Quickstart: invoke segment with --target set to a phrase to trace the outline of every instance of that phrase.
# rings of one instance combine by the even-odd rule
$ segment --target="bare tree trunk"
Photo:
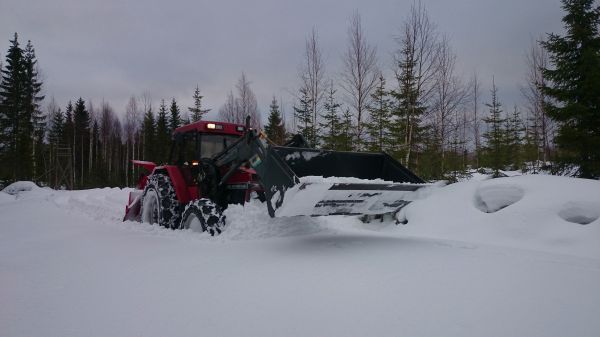
[[[129,174],[128,170],[129,158],[129,146],[130,142],[128,140],[126,143],[126,159],[124,167],[125,169],[125,185],[128,186],[129,186]]]
[[[526,86],[522,88],[522,93],[527,101],[527,107],[532,116],[536,128],[533,132],[538,135],[540,139],[535,140],[536,145],[541,153],[543,161],[546,162],[549,158],[551,133],[553,129],[553,125],[546,112],[545,106],[548,99],[540,88],[546,85],[546,81],[542,73],[542,69],[548,68],[548,53],[539,45],[537,41],[531,41],[531,47],[526,57],[528,69],[527,80]]]
[[[134,170],[134,166],[130,162],[135,155],[135,146],[137,133],[140,128],[140,111],[139,111],[136,97],[132,95],[127,105],[125,119],[125,126],[124,130],[125,134],[126,145],[124,169],[125,177],[125,182],[127,186],[130,186],[130,175],[133,182]]]
[[[480,164],[481,139],[480,134],[480,119],[478,115],[479,100],[480,94],[480,86],[478,78],[477,73],[474,73],[471,84],[472,93],[473,113],[473,132],[475,148],[475,157],[476,167],[479,168]]]
[[[375,48],[368,44],[361,24],[361,17],[356,11],[351,19],[350,25],[348,29],[348,47],[344,57],[344,70],[342,74],[342,87],[346,92],[347,100],[350,106],[354,111],[356,124],[355,135],[355,148],[358,150],[363,150],[364,138],[364,122],[366,110],[371,101],[371,95],[375,88],[377,83],[378,72]]]
[[[451,139],[453,133],[458,132],[457,128],[450,125],[458,120],[457,115],[467,96],[467,91],[465,86],[455,73],[456,57],[449,44],[448,38],[444,37],[440,43],[436,76],[434,102],[433,106],[435,116],[433,120],[439,133],[441,156],[441,173],[445,172],[446,151]]]
[[[219,116],[220,120],[227,122],[234,123],[236,123],[236,105],[234,96],[232,91],[230,91],[227,96],[225,104],[219,109]]]
[[[305,55],[304,64],[300,71],[299,76],[302,83],[302,90],[304,90],[308,99],[310,108],[312,129],[309,141],[312,145],[316,145],[318,134],[318,119],[320,115],[321,104],[325,91],[324,74],[325,76],[325,67],[322,58],[322,54],[318,44],[318,34],[314,27],[306,41],[305,48]]]
[[[236,123],[241,124],[245,123],[246,116],[251,116],[251,127],[259,130],[261,123],[261,119],[255,94],[250,87],[250,83],[247,78],[243,71],[236,87],[237,88],[239,97],[236,101],[237,110],[236,119]]]
[[[96,113],[95,111],[91,100],[89,100],[89,104],[88,109],[90,115],[89,136],[89,148],[88,169],[88,174],[90,177],[92,173],[93,155],[93,144],[94,140],[93,133],[93,128],[94,122],[96,118]]]
[[[85,173],[84,164],[85,163],[84,156],[84,136],[82,133],[81,138],[81,187],[85,186],[84,185],[84,171]]]
[[[77,128],[73,127],[73,133],[72,158],[73,178],[74,184],[78,183],[77,182],[76,170],[77,164],[75,156],[76,150],[77,152],[76,145],[76,129]],[[73,188],[75,188],[75,185],[73,185]]]

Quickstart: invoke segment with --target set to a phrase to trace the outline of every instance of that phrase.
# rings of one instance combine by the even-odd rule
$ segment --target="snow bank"
[[[475,193],[475,206],[484,213],[492,213],[509,206],[521,200],[524,194],[523,189],[515,185],[492,185],[480,187]]]
[[[150,232],[163,236],[187,237],[194,239],[218,241],[269,239],[343,232],[345,230],[364,230],[384,232],[388,235],[404,237],[409,236],[467,242],[471,244],[486,244],[596,258],[600,258],[600,181],[541,175],[528,175],[494,179],[466,181],[445,186],[440,182],[416,191],[415,200],[401,211],[398,220],[406,220],[408,225],[400,226],[388,219],[381,223],[362,224],[353,216],[308,217],[300,216],[273,218],[268,217],[266,205],[254,201],[245,205],[231,205],[225,212],[227,226],[219,238],[213,238],[204,233],[175,231],[136,222],[121,222],[130,189],[109,188],[77,191],[56,191],[38,187],[30,182],[18,182],[3,189],[18,196],[22,201],[49,203],[69,214],[82,215],[92,220],[135,231]],[[316,183],[365,182],[352,178],[335,178],[305,177],[301,181]],[[0,192],[0,205],[16,200],[14,196]]]
[[[36,185],[36,184],[30,181],[19,181],[9,185],[1,191],[11,195],[17,195],[20,193],[18,192],[37,190],[41,188]]]
[[[409,224],[401,229],[404,234],[417,236],[506,246],[550,252],[600,258],[600,181],[564,177],[537,175],[528,175],[477,181],[470,181],[453,184],[438,190],[425,199],[416,201],[406,207],[403,213]]]

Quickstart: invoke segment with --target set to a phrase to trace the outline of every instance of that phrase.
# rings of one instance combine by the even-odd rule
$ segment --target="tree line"
[[[193,96],[194,104],[187,109],[189,113],[184,117],[178,104],[174,98],[168,103],[162,98],[157,113],[154,113],[150,96],[130,97],[124,115],[121,119],[111,105],[103,100],[99,106],[80,98],[68,102],[63,110],[52,97],[44,112],[41,103],[45,96],[40,95],[43,83],[39,77],[34,49],[30,40],[23,49],[16,33],[7,52],[6,62],[2,69],[0,117],[0,181],[34,180],[39,183],[55,187],[80,188],[103,186],[133,186],[140,172],[131,163],[132,158],[160,162],[166,162],[170,149],[173,130],[184,124],[200,120],[210,109],[203,108],[201,92],[197,86]]]
[[[598,35],[599,9],[592,0],[563,0],[565,35],[549,34],[532,43],[526,57],[527,72],[521,91],[525,105],[504,108],[500,95],[500,91],[493,78],[489,79],[489,93],[481,93],[482,83],[476,72],[469,78],[461,77],[456,68],[457,58],[450,41],[430,18],[422,2],[414,2],[395,40],[397,46],[389,79],[384,77],[385,70],[380,68],[376,48],[368,43],[358,12],[349,19],[346,49],[343,55],[342,69],[337,72],[327,72],[316,29],[311,30],[306,40],[295,100],[293,119],[288,129],[300,132],[311,146],[344,151],[386,151],[425,179],[453,178],[471,168],[489,167],[498,176],[501,169],[560,172],[573,167],[580,177],[600,178],[600,131],[598,106],[596,102],[600,69],[600,39]]]
[[[389,79],[379,65],[376,47],[368,44],[359,13],[354,13],[349,21],[342,70],[336,73],[327,72],[316,29],[312,30],[306,39],[291,116],[284,116],[280,100],[273,97],[264,129],[273,143],[282,144],[294,133],[299,132],[311,146],[340,151],[385,151],[426,179],[452,178],[470,168],[489,167],[497,174],[503,169],[539,170],[550,164],[570,165],[577,169],[578,176],[596,178],[600,177],[600,114],[597,101],[600,97],[600,38],[598,32],[600,11],[592,0],[563,0],[565,36],[551,34],[532,43],[526,59],[527,68],[526,81],[521,89],[525,105],[508,107],[501,102],[500,91],[492,77],[489,93],[482,93],[482,82],[476,72],[468,78],[459,75],[456,68],[457,58],[450,41],[430,18],[426,9],[420,2],[415,2],[402,23]],[[35,51],[30,40],[23,48],[15,33],[1,68],[0,101],[0,181],[28,180],[74,188],[133,185],[139,173],[131,163],[131,158],[162,162],[167,159],[173,130],[183,124],[202,119],[210,109],[204,109],[199,86],[195,88],[192,106],[183,112],[174,98],[161,101],[155,112],[150,96],[131,97],[121,117],[105,100],[98,106],[79,98],[60,108],[51,97],[45,112],[41,105],[44,100]],[[219,120],[241,124],[249,114],[255,128],[262,128],[259,106],[247,75],[243,71],[234,89],[229,92],[225,102],[218,111]]]

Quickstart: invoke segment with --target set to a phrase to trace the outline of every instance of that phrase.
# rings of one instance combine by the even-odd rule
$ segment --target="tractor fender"
[[[150,172],[152,172],[157,165],[156,163],[148,161],[136,160],[132,160],[132,162],[134,165],[141,166],[146,169]]]
[[[163,166],[158,166],[154,168],[152,174],[166,174],[170,179],[172,183],[175,190],[178,201],[182,204],[187,204],[192,198],[188,189],[185,181],[178,167],[173,165],[167,165]]]
[[[153,162],[137,160],[133,160],[131,161],[135,166],[140,166],[144,168],[149,172],[153,172],[154,168],[158,165]],[[138,178],[136,185],[138,190],[144,190],[145,187],[147,182],[148,177],[148,173],[141,173],[139,177]]]

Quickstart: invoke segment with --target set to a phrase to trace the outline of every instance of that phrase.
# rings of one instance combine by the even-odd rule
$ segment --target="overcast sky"
[[[156,103],[161,99],[174,97],[184,109],[192,103],[191,97],[196,84],[200,87],[206,107],[217,111],[243,71],[247,74],[265,120],[272,95],[283,100],[286,114],[291,115],[292,92],[299,88],[298,68],[302,61],[305,39],[314,26],[317,30],[328,77],[336,79],[341,71],[341,57],[346,45],[349,18],[356,9],[361,14],[363,26],[369,43],[376,46],[380,68],[387,74],[391,74],[392,54],[397,46],[394,41],[413,0],[312,0],[306,1],[260,0],[119,1],[107,0],[0,0],[0,55],[3,60],[14,32],[18,32],[22,43],[32,39],[44,78],[44,91],[48,98],[54,96],[61,106],[80,96],[97,104],[104,98],[119,112],[124,112],[128,97],[148,92]],[[432,20],[438,25],[439,31],[448,35],[458,58],[459,71],[466,78],[477,72],[483,85],[483,99],[488,101],[490,84],[493,74],[499,89],[500,100],[506,107],[522,103],[518,87],[524,82],[525,56],[531,40],[545,33],[562,31],[560,0],[423,0]]]

